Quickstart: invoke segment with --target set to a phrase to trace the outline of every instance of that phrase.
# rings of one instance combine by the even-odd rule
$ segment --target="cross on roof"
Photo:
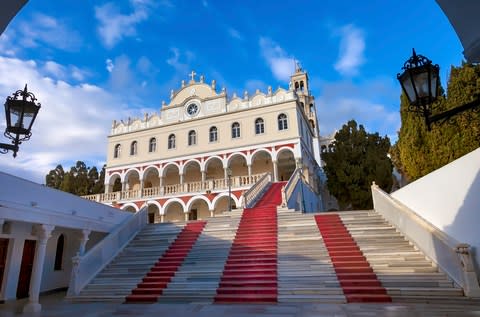
[[[194,81],[194,78],[196,74],[192,69],[192,72],[188,75],[191,77],[191,81]]]

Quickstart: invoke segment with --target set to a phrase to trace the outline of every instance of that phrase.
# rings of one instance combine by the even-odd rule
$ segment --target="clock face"
[[[199,111],[199,106],[197,104],[193,103],[187,106],[186,111],[189,116],[193,116],[197,114]]]

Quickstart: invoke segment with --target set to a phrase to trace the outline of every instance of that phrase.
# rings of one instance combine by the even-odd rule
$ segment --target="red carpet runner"
[[[318,215],[314,217],[330,256],[339,281],[348,302],[391,302],[391,298],[381,284],[373,270],[340,218],[337,214],[332,214],[328,215]]]
[[[175,240],[163,254],[143,279],[143,281],[137,285],[137,288],[133,289],[131,295],[126,296],[126,303],[147,302],[156,302],[159,297],[167,286],[171,279],[175,274],[178,268],[182,263],[201,233],[207,221],[196,221],[187,223]]]
[[[214,302],[277,302],[277,214],[276,207],[281,204],[281,188],[284,183],[274,183],[268,190],[254,208],[244,210],[240,223],[227,260]]]

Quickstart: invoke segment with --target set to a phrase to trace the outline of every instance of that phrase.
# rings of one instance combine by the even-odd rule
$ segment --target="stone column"
[[[278,168],[277,161],[272,161],[273,165],[273,181],[276,182],[278,181]]]
[[[140,189],[139,196],[139,197],[143,197],[144,182],[143,179],[140,179],[139,182],[140,182],[140,186],[139,191]]]
[[[210,217],[214,217],[215,216],[214,211],[215,210],[210,210]]]
[[[80,242],[78,254],[79,256],[83,256],[85,253],[86,245],[89,239],[89,236],[92,230],[84,229],[80,232],[79,240]]]
[[[41,312],[41,305],[39,302],[39,294],[41,285],[41,281],[46,251],[47,242],[51,235],[52,230],[54,229],[54,225],[48,225],[42,224],[37,227],[37,234],[38,238],[36,246],[33,266],[29,292],[29,302],[23,307],[23,312]]]
[[[160,191],[159,189],[160,195],[162,195],[164,194],[164,178],[165,177],[161,176],[159,178],[159,183]]]
[[[206,171],[202,170],[201,171],[201,177],[202,183],[205,182],[206,178]]]
[[[166,215],[162,214],[161,213],[160,218],[161,223],[165,222],[165,216]]]
[[[122,182],[122,191],[128,190],[127,189],[127,183],[126,182]]]
[[[247,165],[248,172],[248,176],[249,182],[250,184],[252,173],[252,167],[250,163],[249,165]]]
[[[186,221],[190,220],[189,219],[189,216],[190,212],[186,212],[185,214],[184,212],[185,220]]]

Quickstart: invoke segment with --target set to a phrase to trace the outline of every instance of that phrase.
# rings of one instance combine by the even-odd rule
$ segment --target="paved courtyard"
[[[61,317],[94,317],[117,316],[159,316],[180,317],[184,316],[207,317],[227,316],[232,317],[258,316],[281,317],[291,316],[306,317],[321,317],[325,316],[348,317],[384,316],[388,317],[405,316],[413,317],[422,316],[480,316],[480,301],[473,302],[466,304],[399,304],[395,303],[385,304],[280,304],[273,305],[255,304],[247,304],[243,305],[237,304],[209,304],[203,303],[181,304],[166,304],[162,303],[152,304],[87,303],[71,303],[63,300],[64,292],[57,293],[43,296],[39,299],[42,304],[42,312],[37,314],[22,314],[21,310],[26,300],[11,301],[0,305],[0,317],[9,316],[38,316]]]

